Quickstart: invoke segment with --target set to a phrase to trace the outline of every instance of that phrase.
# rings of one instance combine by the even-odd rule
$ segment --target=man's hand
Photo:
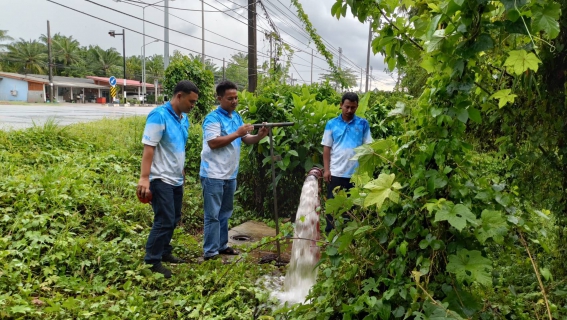
[[[260,128],[257,135],[258,135],[260,139],[262,139],[268,135],[270,129],[265,126]],[[261,123],[264,124],[265,124],[265,122]]]
[[[142,199],[145,199],[150,193],[150,182],[148,177],[141,177],[138,183],[137,188],[137,196]]]
[[[331,174],[330,170],[325,170],[323,176],[324,181],[328,183],[332,182],[331,181]]]
[[[253,125],[249,124],[245,124],[243,125],[237,129],[236,134],[240,137],[242,137],[248,134],[254,129]]]

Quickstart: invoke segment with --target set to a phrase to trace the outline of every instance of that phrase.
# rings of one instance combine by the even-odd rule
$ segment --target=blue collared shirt
[[[180,118],[173,109],[170,102],[164,103],[164,105],[157,107],[148,114],[142,141],[143,144],[156,147],[151,167],[150,180],[160,179],[164,182],[175,186],[179,186],[183,184],[183,170],[185,162],[185,147],[188,136],[189,122],[186,114],[182,113]]]
[[[358,161],[350,159],[355,155],[354,148],[373,142],[370,132],[370,128],[367,120],[359,117],[355,115],[351,121],[347,122],[343,120],[342,115],[328,121],[326,125],[322,141],[322,145],[331,148],[330,168],[331,175],[337,177],[350,178],[358,166]]]
[[[240,154],[242,139],[239,137],[226,146],[221,148],[213,149],[209,148],[208,142],[220,136],[230,135],[236,131],[244,124],[240,115],[235,110],[230,114],[220,106],[206,116],[203,123],[203,146],[201,156],[200,177],[226,180],[235,179],[238,173]]]

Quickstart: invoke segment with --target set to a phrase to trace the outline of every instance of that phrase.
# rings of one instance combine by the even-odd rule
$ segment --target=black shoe
[[[170,270],[165,267],[160,263],[158,263],[154,265],[149,269],[153,272],[163,274],[165,278],[171,278],[172,274],[171,270]]]
[[[221,256],[217,254],[217,255],[212,256],[208,257],[204,257],[204,261],[213,260],[219,259],[220,257]]]
[[[167,262],[176,264],[185,263],[186,263],[186,261],[178,258],[174,256],[171,254],[166,254],[162,256],[162,262]]]

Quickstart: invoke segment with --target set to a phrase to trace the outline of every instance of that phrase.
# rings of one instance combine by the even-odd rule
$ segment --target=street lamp
[[[124,84],[123,82],[124,87],[123,94],[123,98],[126,98],[126,63],[125,44],[125,31],[123,28],[122,33],[117,33],[113,30],[111,30],[107,33],[111,36],[114,37],[117,35],[122,35],[123,37],[123,70]]]
[[[141,47],[141,52],[143,57],[142,64],[143,69],[142,72],[142,92],[144,97],[144,101],[145,101],[146,91],[146,82],[145,55],[145,47],[150,44],[153,43],[161,41],[159,39],[155,39],[155,40],[145,44]]]

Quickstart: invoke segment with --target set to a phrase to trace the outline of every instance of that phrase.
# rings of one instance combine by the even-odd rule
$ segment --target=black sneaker
[[[212,256],[208,257],[204,257],[204,261],[213,260],[219,259],[220,257],[221,256],[217,254],[217,255]]]
[[[171,254],[167,254],[162,256],[162,262],[167,262],[175,264],[186,263],[186,261],[178,258],[174,256]]]
[[[171,278],[172,274],[171,270],[170,270],[165,267],[160,263],[158,263],[154,265],[149,269],[153,272],[163,274],[165,278]]]

